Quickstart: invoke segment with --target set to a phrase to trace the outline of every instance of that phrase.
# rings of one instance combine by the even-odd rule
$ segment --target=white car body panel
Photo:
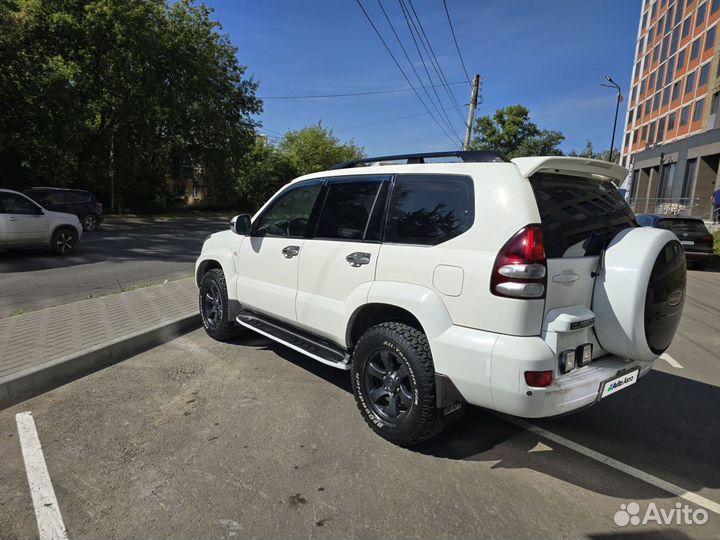
[[[634,279],[610,291],[609,304],[592,309],[598,281],[591,275],[598,267],[599,257],[567,257],[547,259],[547,297],[540,299],[514,299],[493,295],[489,285],[496,257],[506,242],[526,225],[541,223],[538,204],[528,178],[540,171],[558,172],[618,183],[628,175],[626,169],[596,159],[554,157],[518,158],[509,163],[431,163],[412,165],[387,165],[325,171],[300,177],[287,185],[307,180],[363,175],[428,174],[468,175],[473,179],[475,220],[473,226],[461,235],[434,246],[353,241],[240,236],[228,230],[208,239],[196,266],[199,272],[205,261],[218,260],[226,274],[229,297],[247,308],[291,324],[351,350],[350,330],[357,313],[369,304],[383,304],[406,310],[419,321],[429,343],[436,372],[449,378],[468,403],[519,416],[542,417],[565,413],[595,403],[602,384],[620,371],[638,368],[645,376],[657,356],[632,347],[633,340],[638,340],[643,321]],[[593,320],[612,318],[614,309],[624,325],[634,329],[626,354],[610,354],[599,344]],[[564,374],[559,371],[558,353],[588,343],[593,345],[593,363]],[[553,371],[553,384],[544,388],[528,387],[523,375],[527,371]],[[650,269],[619,249],[608,255],[606,265],[620,272],[624,256],[643,267],[641,278],[647,281]],[[354,268],[344,258],[354,252],[370,253],[370,264]],[[291,245],[299,246],[298,256],[287,259],[281,249]],[[648,242],[659,245],[668,238],[658,234]],[[253,216],[253,223],[271,203],[274,196]],[[575,329],[571,323],[586,321],[588,325]],[[620,297],[631,300],[625,307]]]

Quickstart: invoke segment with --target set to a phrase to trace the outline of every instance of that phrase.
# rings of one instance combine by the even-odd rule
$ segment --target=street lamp
[[[617,91],[617,97],[615,113],[611,142],[610,153],[609,151],[608,161],[612,161],[612,157],[613,153],[616,128],[619,106],[623,99],[620,86],[613,80],[611,76],[607,75],[606,78],[610,84],[601,83],[601,86],[612,88],[615,88]]]

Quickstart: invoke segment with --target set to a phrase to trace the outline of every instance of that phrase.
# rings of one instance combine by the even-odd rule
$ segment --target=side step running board
[[[237,323],[301,353],[322,363],[344,370],[350,369],[350,357],[346,350],[337,345],[284,323],[261,315],[248,310],[241,310],[236,319]]]

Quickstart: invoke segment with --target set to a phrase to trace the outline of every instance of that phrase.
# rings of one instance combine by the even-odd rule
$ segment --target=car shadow
[[[716,411],[720,410],[720,388],[704,383],[654,370],[633,387],[576,414],[545,420],[529,420],[533,424],[692,492],[705,488],[720,488],[720,471],[718,456],[720,445],[720,423],[716,418]],[[586,460],[588,467],[577,467],[578,460],[568,461],[568,450],[550,441],[546,441],[493,413],[476,407],[468,407],[464,415],[452,423],[435,439],[409,450],[444,459],[469,461],[492,462],[495,469],[530,469],[593,491],[615,497],[638,499],[674,496],[638,481],[616,484],[607,481],[607,475],[592,474],[600,465],[586,456],[578,456],[579,463]],[[237,346],[251,346],[275,352],[278,356],[347,392],[353,393],[348,372],[324,365],[269,340],[247,335],[233,342]],[[556,451],[534,451],[539,441]]]
[[[106,261],[119,263],[144,260],[194,263],[201,249],[204,240],[209,234],[227,229],[227,221],[215,218],[211,219],[198,218],[191,220],[174,220],[170,221],[154,219],[128,220],[114,220],[110,223],[104,224],[100,230],[84,233],[74,252],[65,256],[57,256],[48,249],[10,249],[0,253],[0,273],[26,272],[49,269],[70,267]]]

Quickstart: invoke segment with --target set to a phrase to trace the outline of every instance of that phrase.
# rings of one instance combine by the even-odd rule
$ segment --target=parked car
[[[56,254],[65,255],[73,251],[82,235],[82,227],[76,215],[47,210],[23,194],[12,190],[0,189],[0,250],[12,247],[50,247]]]
[[[676,215],[638,214],[637,218],[639,225],[646,227],[652,227],[669,230],[677,236],[685,252],[686,259],[700,269],[706,268],[713,254],[714,239],[702,219],[690,216]]]
[[[103,221],[103,206],[91,192],[84,190],[47,187],[36,187],[28,189],[24,193],[46,208],[54,211],[74,214],[79,218],[84,231],[95,231]]]
[[[582,409],[635,384],[670,345],[679,323],[685,298],[686,274],[683,248],[670,230],[638,227],[633,212],[614,186],[628,176],[625,168],[607,162],[571,157],[531,157],[506,160],[494,152],[474,151],[376,157],[344,163],[329,170],[300,177],[279,190],[252,218],[246,214],[234,217],[228,230],[210,235],[195,265],[200,314],[207,334],[218,340],[230,339],[240,327],[250,329],[322,363],[351,372],[352,388],[361,415],[375,432],[398,445],[414,445],[433,437],[468,404],[528,418],[550,417]],[[444,157],[460,158],[460,163],[425,162]]]

